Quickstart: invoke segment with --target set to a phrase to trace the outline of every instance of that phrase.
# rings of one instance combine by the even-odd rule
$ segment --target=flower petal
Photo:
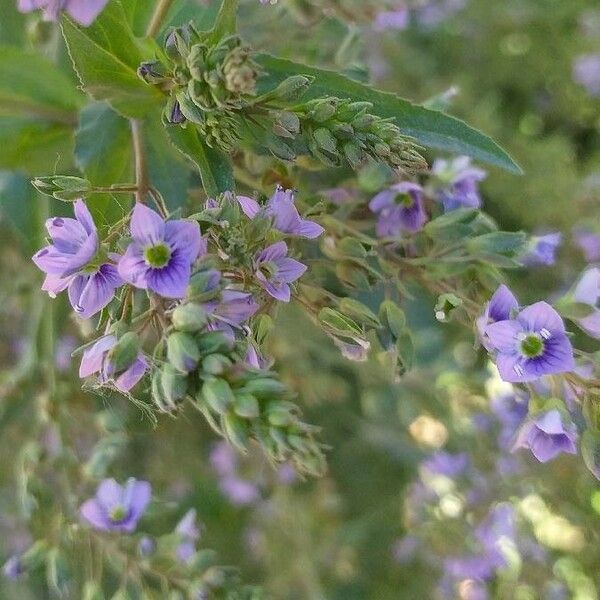
[[[170,298],[183,298],[186,293],[187,287],[189,283],[191,274],[191,268],[190,264],[185,257],[181,258],[174,255],[167,266],[161,269],[148,269],[146,278],[147,287],[163,297]]]
[[[120,259],[117,266],[120,277],[125,281],[141,289],[147,289],[147,277],[149,268],[144,259],[141,247],[136,243],[132,243]]]
[[[490,324],[485,329],[485,333],[488,337],[491,347],[500,352],[507,353],[515,353],[517,350],[517,336],[524,330],[519,322],[515,320],[504,320]]]
[[[244,196],[236,196],[236,199],[239,204],[242,211],[246,216],[252,219],[258,214],[260,210],[260,206],[257,201],[252,198]]]
[[[85,27],[89,26],[96,18],[106,5],[109,0],[68,0],[66,4],[65,9],[77,23]]]
[[[74,204],[74,213],[77,220],[82,226],[84,228],[88,235],[93,235],[92,234],[97,232],[97,229],[93,220],[93,218],[87,206],[83,200],[77,200]]]
[[[177,251],[192,264],[199,256],[202,245],[202,239],[199,225],[195,222],[186,220],[176,220],[174,221],[168,221],[165,225],[165,240],[170,246],[173,251]]]
[[[277,269],[276,280],[286,283],[290,283],[295,281],[303,275],[307,269],[307,266],[300,262],[292,258],[284,257],[276,261]]]
[[[88,499],[80,508],[80,516],[95,528],[101,530],[107,530],[111,529],[111,524],[105,511],[98,501],[95,499]]]
[[[280,241],[267,247],[257,255],[256,259],[258,263],[273,261],[275,261],[284,257],[287,255],[288,249],[287,245],[284,241]]]
[[[104,308],[114,297],[115,289],[124,283],[118,274],[117,269],[113,265],[105,264],[94,274],[90,276],[81,293],[76,303],[73,307],[75,311],[82,318],[86,320]]]
[[[531,305],[521,311],[517,318],[527,331],[531,331],[540,332],[543,328],[552,333],[565,333],[565,327],[562,319],[556,310],[551,306],[545,302],[541,301]]]
[[[154,245],[164,240],[165,234],[165,221],[161,218],[159,214],[142,203],[138,202],[134,208],[130,223],[130,228],[132,236],[137,243],[143,246],[150,245]]]
[[[103,364],[105,355],[117,342],[117,338],[113,335],[108,335],[101,338],[89,348],[84,351],[79,371],[79,377],[84,378],[101,371]]]
[[[136,360],[120,375],[115,379],[114,384],[118,390],[124,393],[128,392],[131,389],[142,379],[148,368],[148,363],[146,358],[141,353]]]
[[[323,227],[317,223],[313,221],[307,220],[302,219],[299,225],[296,230],[296,235],[309,239],[314,239],[318,237],[325,231]]]
[[[501,284],[492,296],[489,303],[488,314],[490,319],[495,322],[510,319],[512,311],[518,309],[518,302],[515,296],[506,285]]]
[[[110,511],[114,507],[123,503],[124,488],[114,479],[112,478],[103,480],[98,486],[96,494],[96,498],[100,504],[106,511]]]
[[[125,486],[124,495],[126,500],[125,504],[130,510],[130,516],[136,521],[141,517],[151,499],[151,486],[149,482],[145,481],[140,481],[133,479],[129,479]]]

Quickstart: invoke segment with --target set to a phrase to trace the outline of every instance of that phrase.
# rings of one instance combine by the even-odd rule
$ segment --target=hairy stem
[[[146,195],[149,189],[149,182],[146,158],[143,142],[143,136],[142,125],[139,120],[130,119],[132,137],[135,160],[136,190],[136,202],[143,203]]]
[[[166,15],[174,1],[175,0],[158,0],[146,31],[146,37],[154,37],[159,31],[163,21]]]

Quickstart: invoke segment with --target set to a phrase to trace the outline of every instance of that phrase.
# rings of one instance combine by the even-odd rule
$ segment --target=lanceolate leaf
[[[329,70],[315,68],[265,54],[259,54],[256,61],[264,68],[267,75],[260,80],[260,93],[273,89],[286,78],[292,75],[305,75],[314,77],[314,81],[301,99],[306,100],[327,96],[333,96],[360,101],[367,101],[373,103],[373,113],[386,118],[392,117],[404,133],[413,137],[424,146],[467,155],[477,160],[498,166],[514,173],[521,173],[521,169],[506,152],[488,137],[460,120],[438,111],[416,105],[393,94],[377,90]]]
[[[234,190],[235,184],[232,167],[228,156],[219,150],[210,148],[199,139],[196,129],[192,127],[185,128],[177,127],[168,127],[167,131],[170,139],[174,146],[188,158],[198,168],[206,194],[212,198],[223,192]]]
[[[148,85],[137,76],[137,68],[142,61],[153,54],[152,49],[148,44],[142,51],[127,22],[127,17],[121,5],[117,0],[112,0],[92,26],[85,28],[79,27],[67,17],[63,17],[62,28],[71,58],[82,84],[84,90],[97,100],[106,100],[118,112],[128,117],[139,117],[145,115],[161,103],[162,96],[156,88]]]

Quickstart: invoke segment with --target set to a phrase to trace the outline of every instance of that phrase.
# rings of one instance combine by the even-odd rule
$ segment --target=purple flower
[[[287,256],[288,248],[285,242],[281,241],[269,246],[255,256],[255,275],[258,282],[273,298],[285,302],[289,302],[291,297],[290,284],[300,278],[306,270],[306,266],[298,261]]]
[[[413,535],[407,535],[395,541],[392,550],[392,554],[395,562],[402,565],[410,563],[413,559],[419,548],[420,544],[420,539]]]
[[[77,339],[71,335],[66,335],[59,337],[55,345],[54,358],[56,369],[62,372],[65,372],[69,370],[71,366],[71,360],[72,354],[78,345]]]
[[[46,220],[46,227],[53,243],[38,251],[33,257],[33,262],[47,275],[41,288],[53,298],[67,288],[69,299],[76,313],[86,320],[101,310],[112,300],[115,290],[123,284],[115,266],[109,263],[93,266],[89,265],[97,253],[99,244],[97,230],[90,213],[83,201],[78,199],[73,206],[76,219],[59,217]]]
[[[419,185],[409,182],[401,182],[377,194],[369,203],[370,210],[379,216],[376,229],[378,237],[396,237],[403,231],[414,232],[419,231],[428,219],[423,206],[423,189]]]
[[[20,579],[26,572],[25,566],[24,566],[20,555],[11,555],[2,567],[2,574],[8,579],[15,581]]]
[[[224,477],[232,475],[236,472],[237,464],[237,457],[232,447],[227,442],[218,442],[213,445],[210,453],[209,458],[212,467],[220,477]]]
[[[572,346],[566,334],[564,324],[560,316],[551,306],[544,302],[538,302],[521,311],[514,319],[504,320],[488,325],[485,330],[491,349],[496,350],[496,361],[502,380],[510,382],[524,382],[533,381],[544,375],[572,371],[575,366]]]
[[[141,289],[149,289],[164,297],[171,298],[184,298],[191,274],[191,268],[204,246],[198,223],[186,220],[164,221],[156,212],[140,203],[136,203],[131,220],[130,228],[133,241],[120,260],[118,266],[119,273],[124,280]]]
[[[577,228],[573,230],[573,235],[575,243],[582,251],[587,262],[595,262],[600,260],[600,235],[590,230],[583,228]]]
[[[84,26],[89,26],[103,9],[109,0],[18,0],[17,4],[19,12],[29,12],[38,9],[44,9],[44,20],[49,21],[57,21],[61,11],[66,11],[75,21]]]
[[[479,194],[478,183],[487,177],[485,171],[470,165],[470,158],[463,156],[450,161],[439,159],[435,160],[432,166],[432,173],[436,176],[440,183],[436,191],[436,198],[443,204],[445,213],[459,208],[479,208],[481,204],[481,198]]]
[[[148,362],[145,356],[140,352],[136,359],[125,369],[117,373],[114,372],[114,367],[108,357],[108,353],[117,343],[117,338],[113,335],[108,335],[101,338],[93,345],[84,351],[79,371],[80,378],[84,378],[96,373],[98,373],[98,379],[101,385],[111,381],[118,390],[124,393],[128,392],[132,388],[139,382],[145,373],[148,367]]]
[[[150,500],[151,494],[151,485],[147,482],[130,478],[123,487],[113,479],[106,479],[101,482],[94,498],[88,500],[80,507],[80,514],[93,528],[106,531],[117,531],[130,533],[134,531]]]
[[[591,55],[584,55],[577,58],[573,66],[573,76],[576,82],[586,88],[589,94],[593,96],[600,96],[600,54],[593,54]]]
[[[318,223],[301,218],[294,204],[294,191],[290,190],[285,190],[281,187],[277,186],[276,190],[263,209],[254,199],[238,195],[237,200],[244,214],[253,220],[257,215],[273,219],[273,224],[274,228],[283,233],[311,239],[317,238],[323,233],[324,229]]]
[[[506,285],[501,284],[488,302],[483,313],[476,321],[476,325],[481,342],[487,350],[491,350],[485,331],[487,326],[492,323],[505,320],[510,319],[512,312],[518,310],[518,302],[515,296]]]
[[[196,542],[200,537],[201,531],[196,522],[196,510],[191,508],[184,516],[177,525],[175,529],[176,534],[180,537],[180,542],[176,551],[177,557],[181,562],[185,563],[189,562],[196,552]]]
[[[498,439],[499,446],[504,449],[509,448],[515,433],[519,426],[522,424],[528,413],[528,406],[529,402],[528,397],[518,390],[514,390],[516,392],[503,394],[493,397],[490,404],[492,412],[496,415],[502,426]]]
[[[230,289],[224,289],[219,300],[208,302],[202,305],[207,314],[208,314],[217,321],[232,326],[239,326],[255,314],[260,307],[251,293]]]
[[[525,253],[521,258],[523,264],[529,266],[544,265],[549,266],[555,264],[555,255],[562,242],[562,235],[559,231],[539,236],[532,237]]]
[[[236,476],[229,476],[220,480],[219,485],[220,490],[229,500],[233,504],[237,506],[246,506],[257,501],[259,497],[259,490],[252,482]]]
[[[139,554],[143,557],[147,557],[152,555],[156,550],[156,543],[151,537],[147,536],[143,536],[139,541],[138,546],[138,550]]]
[[[430,472],[436,474],[443,475],[450,478],[454,478],[463,474],[470,467],[470,458],[468,454],[464,453],[453,454],[445,451],[438,451],[423,462],[423,466]]]
[[[55,217],[47,220],[45,225],[53,243],[41,249],[32,258],[35,264],[45,273],[60,278],[65,278],[76,273],[84,268],[94,257],[98,249],[98,239],[97,230],[90,212],[82,200],[77,200],[74,204],[74,212],[76,219],[59,217]]]
[[[406,6],[398,6],[398,8],[391,10],[381,11],[376,14],[373,26],[376,31],[381,32],[387,30],[402,30],[408,27],[410,19],[410,12]]]
[[[573,294],[573,299],[577,302],[589,305],[592,310],[591,314],[577,320],[578,325],[589,335],[600,340],[600,311],[597,304],[600,300],[600,268],[591,268],[586,270],[575,287]]]
[[[552,460],[562,453],[577,454],[577,448],[576,443],[578,438],[576,426],[571,422],[565,422],[558,408],[541,413],[527,421],[521,428],[512,450],[520,448],[529,448],[538,461],[544,463]]]

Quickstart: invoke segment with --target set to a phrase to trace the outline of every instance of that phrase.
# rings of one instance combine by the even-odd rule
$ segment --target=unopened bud
[[[220,414],[226,414],[228,410],[233,404],[235,399],[232,391],[229,385],[224,379],[218,378],[209,378],[204,383],[201,390],[201,397],[211,409]]]
[[[191,335],[181,332],[176,332],[169,335],[167,342],[167,354],[168,360],[174,368],[183,373],[188,373],[196,369],[200,356],[200,352],[195,340]]]
[[[207,319],[206,313],[200,305],[192,303],[189,303],[178,306],[173,312],[171,317],[173,325],[176,330],[191,333],[198,332],[206,325]]]
[[[107,356],[107,360],[115,374],[125,370],[137,359],[140,349],[140,344],[139,339],[136,333],[130,331],[120,337],[116,345],[112,347]]]

